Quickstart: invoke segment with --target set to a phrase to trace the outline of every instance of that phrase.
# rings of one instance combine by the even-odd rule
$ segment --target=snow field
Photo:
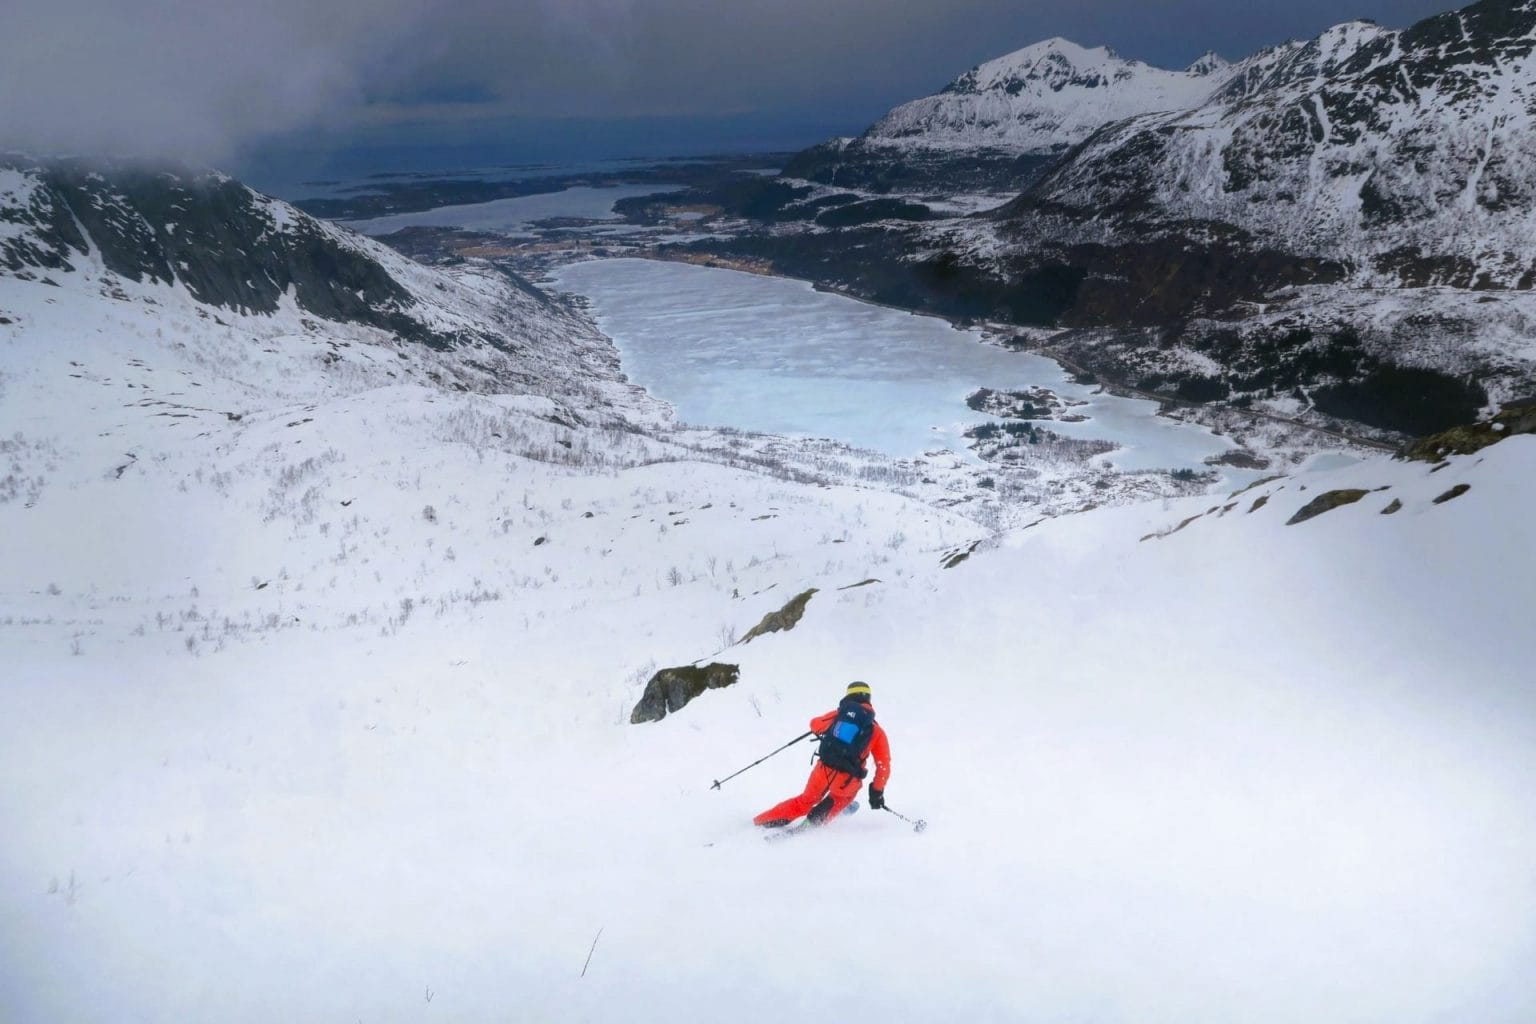
[[[1519,437],[1440,469],[1379,459],[1274,480],[1246,492],[1101,509],[1004,534],[949,571],[942,558],[988,535],[958,512],[847,482],[799,483],[719,462],[729,446],[696,434],[575,422],[566,403],[442,390],[362,336],[326,369],[316,339],[234,323],[235,363],[217,324],[160,337],[126,319],[103,328],[89,303],[33,309],[8,290],[0,306],[25,313],[28,332],[6,334],[0,432],[27,481],[0,509],[0,1020],[573,1020],[782,1019],[856,999],[862,1012],[905,1021],[1527,1021],[1536,1007],[1527,967],[1536,953],[1536,828],[1527,812],[1536,769],[1527,572],[1536,440]],[[780,844],[761,843],[749,817],[802,785],[811,748],[795,746],[713,792],[709,784],[791,739],[854,678],[868,679],[893,746],[892,808],[931,822],[925,834],[874,811]],[[740,664],[742,681],[649,726],[626,721],[651,672],[699,659]],[[794,631],[733,644],[765,614],[808,587],[820,588]],[[1283,525],[1310,498],[1336,487],[1390,488],[1304,524]]]

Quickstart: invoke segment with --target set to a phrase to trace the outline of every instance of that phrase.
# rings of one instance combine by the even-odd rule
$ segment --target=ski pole
[[[887,805],[882,808],[905,822],[914,826],[914,831],[920,833],[926,829],[928,823],[922,819],[914,821],[895,811]]]
[[[770,758],[780,752],[814,734],[808,731],[788,743],[740,770],[722,779],[714,781],[711,788],[718,790],[724,782],[729,780]]]

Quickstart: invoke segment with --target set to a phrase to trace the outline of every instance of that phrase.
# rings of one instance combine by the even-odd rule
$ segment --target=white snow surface
[[[12,168],[0,168],[0,209],[25,209],[31,205],[37,187],[35,179]],[[28,231],[23,224],[0,218],[0,241],[20,237]]]
[[[789,480],[706,458],[686,435],[573,420],[568,397],[478,394],[437,386],[401,347],[368,332],[332,334],[342,367],[318,358],[330,346],[267,317],[210,319],[172,289],[115,300],[63,279],[61,288],[0,277],[0,465],[0,1021],[190,1021],[793,1020],[856,999],[860,1013],[894,1021],[1526,1022],[1535,1016],[1536,696],[1531,686],[1536,437],[1515,437],[1440,469],[1377,458],[1269,482],[1246,493],[1100,509],[996,536],[961,514],[867,485]],[[891,808],[930,824],[924,834],[872,810],[780,844],[762,842],[749,817],[802,786],[809,748],[798,746],[712,791],[709,785],[797,735],[855,679],[868,680],[892,746]],[[627,724],[643,683],[658,666],[739,663],[742,679],[651,725]],[[797,628],[738,645],[734,638],[807,587],[819,588]],[[1310,498],[1337,487],[1388,488],[1304,524],[1283,525]],[[978,540],[982,546],[954,570],[940,562]]]
[[[898,105],[865,132],[866,140],[897,144],[911,143],[934,149],[997,149],[1021,153],[1056,153],[1078,143],[1105,124],[1136,115],[1188,108],[1208,98],[1231,74],[1230,66],[1212,53],[1184,71],[1163,70],[1140,61],[1123,59],[1106,47],[1087,48],[1062,38],[1052,38],[984,63],[962,75],[940,93]]]
[[[577,186],[557,191],[470,204],[450,205],[427,210],[344,222],[347,228],[371,235],[385,235],[408,227],[431,226],[490,232],[518,236],[532,223],[553,218],[577,218],[591,220],[617,219],[613,204],[624,198],[679,191],[683,186],[657,184],[596,187]]]

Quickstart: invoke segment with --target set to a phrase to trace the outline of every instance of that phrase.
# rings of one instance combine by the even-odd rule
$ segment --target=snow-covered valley
[[[268,315],[195,302],[181,282],[125,281],[88,252],[47,281],[0,273],[0,861],[0,1019],[19,1021],[783,1020],[848,999],[889,1020],[1524,1022],[1536,1011],[1536,827],[1527,811],[1536,771],[1536,696],[1528,682],[1536,438],[1520,436],[1440,466],[1378,458],[1266,480],[1247,491],[1106,505],[1076,514],[979,489],[956,455],[917,464],[836,445],[677,425],[626,381],[590,326],[480,267],[431,272],[350,241],[441,306],[438,322],[482,308],[510,338],[500,350],[408,344],[372,325],[320,320],[289,304]],[[801,787],[810,747],[796,746],[713,791],[709,784],[789,741],[853,679],[867,679],[893,747],[890,806],[928,829],[870,810],[783,843],[762,843],[750,816]],[[739,665],[740,680],[648,725],[629,716],[656,669],[709,661]],[[814,587],[798,626],[741,643],[752,626]],[[1347,488],[1361,499],[1296,526],[1286,523],[1316,497]]]

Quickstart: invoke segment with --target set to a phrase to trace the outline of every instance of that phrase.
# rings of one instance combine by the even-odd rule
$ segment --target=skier
[[[884,808],[884,790],[891,768],[888,740],[883,728],[876,722],[871,700],[871,690],[867,683],[856,681],[849,685],[837,708],[811,720],[810,729],[820,740],[816,763],[801,794],[785,800],[754,818],[754,824],[769,828],[782,827],[804,814],[808,823],[822,824],[842,813],[858,792],[866,775],[865,763],[871,754],[875,759],[875,774],[870,786],[869,805],[876,810]]]

